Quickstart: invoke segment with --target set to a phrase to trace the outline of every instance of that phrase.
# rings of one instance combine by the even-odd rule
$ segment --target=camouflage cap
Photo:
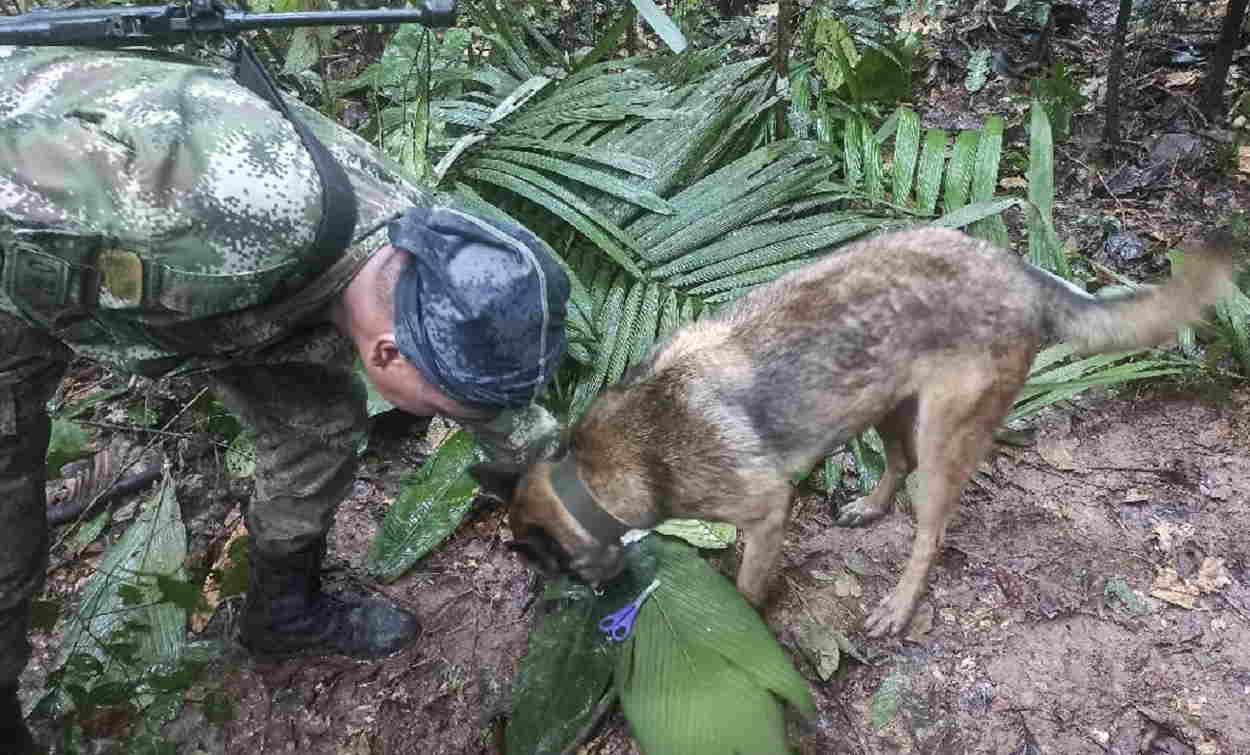
[[[571,284],[550,248],[530,231],[501,216],[441,204],[413,207],[388,227],[390,244],[411,254],[394,292],[396,337],[401,353],[418,367],[448,396],[468,406],[487,408],[514,408],[530,404],[555,373],[565,349],[564,321]]]

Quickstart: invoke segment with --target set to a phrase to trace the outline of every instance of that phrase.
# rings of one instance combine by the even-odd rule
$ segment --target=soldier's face
[[[398,409],[417,416],[428,416],[441,415],[459,419],[475,419],[480,413],[464,406],[447,396],[432,385],[420,370],[400,354],[397,346],[390,343],[379,345],[382,355],[380,359],[364,360],[366,374],[379,394]]]

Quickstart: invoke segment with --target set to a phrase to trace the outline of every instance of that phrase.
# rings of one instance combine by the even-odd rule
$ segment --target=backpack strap
[[[280,95],[277,86],[252,49],[244,40],[238,40],[234,76],[237,82],[264,99],[282,114],[293,126],[311,157],[318,173],[322,191],[322,213],[311,250],[318,269],[324,269],[336,260],[352,241],[357,220],[357,206],[355,193],[343,168],[324,145],[294,113]]]

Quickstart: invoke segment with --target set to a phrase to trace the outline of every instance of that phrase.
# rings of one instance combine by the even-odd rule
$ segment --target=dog
[[[482,463],[470,470],[483,487],[510,499],[511,548],[545,572],[572,572],[594,587],[612,580],[624,569],[622,535],[676,517],[735,523],[746,541],[737,579],[738,590],[762,611],[767,577],[780,552],[792,496],[792,482],[867,427],[875,427],[884,443],[886,469],[874,491],[839,511],[838,526],[864,526],[885,516],[906,475],[917,470],[916,528],[911,553],[897,586],[866,619],[864,629],[872,637],[901,633],[913,615],[965,483],[988,450],[1042,346],[1061,339],[1085,354],[1156,346],[1196,319],[1233,284],[1233,243],[1227,234],[1190,245],[1180,274],[1161,286],[1147,286],[1113,297],[1097,297],[984,241],[953,230],[924,226],[851,243],[733,301],[724,311],[677,330],[601,395],[567,433],[561,451],[524,469]]]

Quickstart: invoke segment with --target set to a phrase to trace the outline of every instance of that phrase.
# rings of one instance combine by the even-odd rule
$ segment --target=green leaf
[[[81,554],[84,549],[97,539],[111,519],[111,510],[106,508],[104,511],[88,520],[81,525],[67,543],[67,548],[76,555]]]
[[[108,549],[97,572],[88,580],[78,612],[69,622],[62,645],[62,660],[77,652],[87,652],[107,663],[101,642],[112,644],[112,636],[125,625],[137,623],[149,628],[139,636],[135,651],[138,657],[154,662],[177,660],[185,644],[187,611],[171,603],[126,608],[135,603],[158,603],[160,590],[151,575],[159,574],[176,579],[184,579],[183,563],[186,557],[186,534],[172,478],[167,471],[159,488],[121,538]]]
[[[373,543],[368,557],[367,568],[371,575],[383,582],[392,582],[402,576],[406,570],[440,544],[455,530],[468,513],[479,486],[466,470],[473,464],[484,460],[471,434],[463,430],[458,430],[443,442],[404,486],[398,498],[390,507]]]
[[[1035,210],[1028,221],[1029,261],[1047,270],[1066,276],[1068,272],[1060,249],[1052,241],[1051,225],[1054,196],[1053,157],[1053,141],[1049,119],[1041,103],[1035,99],[1032,103],[1030,117],[1030,157],[1027,175],[1028,183],[1028,197]]]
[[[320,42],[318,38],[319,29],[311,27],[295,28],[286,51],[286,56],[282,71],[283,75],[291,75],[299,73],[310,68],[318,62],[320,55]]]
[[[931,128],[926,131],[925,141],[919,164],[916,186],[916,209],[923,214],[931,215],[935,212],[945,161],[945,151],[948,134],[942,129]]]
[[[815,707],[809,688],[762,619],[725,577],[710,567],[689,545],[653,534],[629,548],[630,567],[636,578],[652,573],[660,585],[638,611],[632,633],[618,656],[615,683],[629,727],[643,752],[722,755],[735,752],[759,755],[787,753],[783,700],[805,715],[814,715]]]
[[[650,191],[624,181],[601,170],[580,165],[576,163],[523,150],[507,149],[492,147],[482,152],[482,157],[536,168],[555,174],[660,214],[671,215],[674,211],[670,204]]]
[[[901,107],[897,111],[898,123],[895,139],[893,199],[896,204],[907,206],[911,205],[912,184],[914,179],[920,140],[920,118],[911,108]]]
[[[967,202],[974,164],[977,145],[980,135],[978,131],[967,130],[959,133],[956,139],[954,150],[949,163],[946,174],[944,198],[944,207],[947,214],[951,213],[963,207]]]
[[[899,709],[906,686],[906,678],[901,671],[896,670],[884,679],[877,691],[870,700],[870,722],[873,728],[880,729],[885,727],[894,717]]]
[[[737,537],[737,529],[735,525],[724,522],[713,522],[694,519],[670,519],[654,528],[654,532],[682,539],[691,545],[703,549],[720,549],[727,548],[735,542]]]
[[[252,477],[255,473],[256,466],[255,433],[249,429],[244,429],[238,433],[230,443],[225,454],[225,464],[228,475],[234,479],[243,479]]]
[[[654,0],[630,0],[645,21],[674,53],[681,53],[687,46],[687,41],[677,26],[667,14],[655,4]]]
[[[958,209],[932,221],[933,225],[952,228],[960,228],[984,219],[997,216],[1008,208],[1020,204],[1021,200],[1017,198],[1005,198],[963,205]]]
[[[971,55],[964,84],[965,88],[968,92],[975,93],[981,90],[987,81],[990,70],[990,64],[991,51],[987,48],[980,48]]]
[[[971,198],[974,203],[988,201],[994,197],[1001,158],[1004,121],[1001,116],[990,116],[983,127],[978,145],[971,187]],[[972,235],[986,240],[1004,249],[1009,246],[1008,232],[1004,220],[996,213],[995,215],[976,222],[970,230]]]
[[[203,602],[200,586],[195,584],[161,574],[151,575],[155,578],[160,601],[171,603],[183,609],[189,613],[197,610]]]
[[[507,752],[540,755],[560,755],[577,737],[581,729],[588,724],[599,702],[610,690],[617,649],[597,628],[597,622],[608,612],[609,598],[597,599],[588,588],[563,576],[551,589],[562,597],[553,610],[544,616],[530,634],[528,649],[521,661],[514,683],[514,705],[507,731]]]
[[[91,453],[88,447],[90,438],[87,432],[76,422],[53,417],[51,425],[51,431],[46,458],[47,470],[47,479],[59,478],[62,467],[69,462],[85,457]]]

